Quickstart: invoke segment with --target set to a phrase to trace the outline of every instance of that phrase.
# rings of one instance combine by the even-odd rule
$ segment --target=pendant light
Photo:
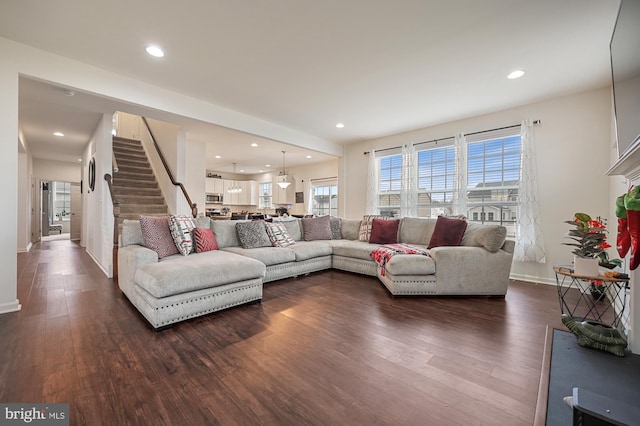
[[[290,178],[289,177],[286,172],[285,163],[285,152],[284,150],[282,151],[283,157],[283,169],[281,170],[277,179],[277,184],[280,188],[285,189],[291,184]]]
[[[230,186],[227,190],[227,192],[231,194],[238,193],[242,192],[242,188],[238,185],[237,186],[237,182],[235,180],[232,182],[232,186]],[[236,163],[233,163],[233,170],[234,176],[236,173]]]

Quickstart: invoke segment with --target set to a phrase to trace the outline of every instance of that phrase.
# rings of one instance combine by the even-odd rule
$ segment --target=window
[[[402,170],[402,154],[380,157],[379,170],[378,202],[379,214],[393,217],[399,215],[400,211],[400,197]]]
[[[261,209],[272,208],[272,182],[268,182],[264,183],[259,183],[259,208]]]
[[[442,214],[451,214],[454,190],[455,174],[455,153],[453,145],[448,147],[434,148],[417,152],[418,160],[418,216],[434,218]]]
[[[418,216],[436,218],[439,214],[452,214],[456,195],[457,170],[466,170],[466,211],[462,213],[473,221],[496,223],[506,227],[509,236],[514,237],[518,205],[518,187],[521,171],[521,152],[520,127],[509,128],[480,133],[466,137],[466,164],[456,164],[456,153],[454,145],[434,146],[417,152]],[[379,158],[378,199],[379,214],[395,216],[400,213],[402,182],[402,155],[396,153]]]
[[[338,187],[336,183],[328,184],[313,186],[312,191],[312,213],[317,216],[322,216],[326,215],[337,216],[338,206],[337,207],[338,199]]]
[[[510,236],[515,236],[515,225],[518,200],[518,186],[521,168],[521,146],[520,135],[511,133],[510,135],[501,135],[488,138],[485,133],[484,140],[468,140],[467,151],[467,178],[468,210],[476,221],[476,212],[480,212],[480,221],[496,222],[506,227]]]
[[[71,184],[68,182],[52,182],[53,190],[53,210],[54,220],[70,220],[71,210],[71,190],[70,192]]]

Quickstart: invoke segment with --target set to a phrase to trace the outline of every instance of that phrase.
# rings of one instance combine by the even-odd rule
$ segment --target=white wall
[[[611,217],[610,178],[603,175],[610,166],[611,132],[611,88],[600,89],[436,126],[347,146],[345,159],[346,167],[345,178],[346,190],[344,196],[347,218],[359,218],[364,214],[367,170],[367,157],[363,153],[371,150],[399,146],[410,141],[417,142],[453,136],[458,132],[470,133],[519,123],[524,119],[540,119],[543,123],[535,127],[535,136],[538,161],[538,169],[541,222],[548,263],[542,264],[514,262],[511,273],[514,278],[552,284],[556,282],[552,269],[553,265],[571,263],[572,257],[570,247],[562,245],[569,226],[562,221],[571,220],[576,211],[609,218],[609,228],[613,233],[610,238],[615,243],[615,216]]]
[[[0,168],[0,190],[7,206],[15,206],[18,202],[17,192],[18,188],[18,84],[18,70],[15,63],[8,58],[3,56],[3,63],[0,67],[0,109]],[[0,210],[0,221],[7,225],[0,228],[0,313],[16,311],[21,308],[17,296],[17,225],[17,208],[5,208]]]
[[[82,164],[79,162],[75,163],[50,160],[46,160],[35,158],[33,161],[33,173],[35,178],[40,180],[51,181],[70,182],[79,183],[82,179]]]

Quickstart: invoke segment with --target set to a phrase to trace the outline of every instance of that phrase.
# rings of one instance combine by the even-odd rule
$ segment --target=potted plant
[[[576,213],[573,221],[564,221],[576,228],[569,230],[565,237],[574,241],[562,244],[575,247],[572,252],[574,255],[574,271],[577,275],[590,276],[599,276],[598,264],[608,268],[612,264],[617,267],[621,264],[619,258],[615,261],[609,259],[606,249],[612,247],[606,240],[606,221],[600,218],[592,219],[587,213]]]

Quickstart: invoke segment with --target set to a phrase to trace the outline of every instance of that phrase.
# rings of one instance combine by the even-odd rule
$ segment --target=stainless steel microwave
[[[219,193],[207,193],[206,196],[206,202],[209,203],[223,203],[223,194]]]

